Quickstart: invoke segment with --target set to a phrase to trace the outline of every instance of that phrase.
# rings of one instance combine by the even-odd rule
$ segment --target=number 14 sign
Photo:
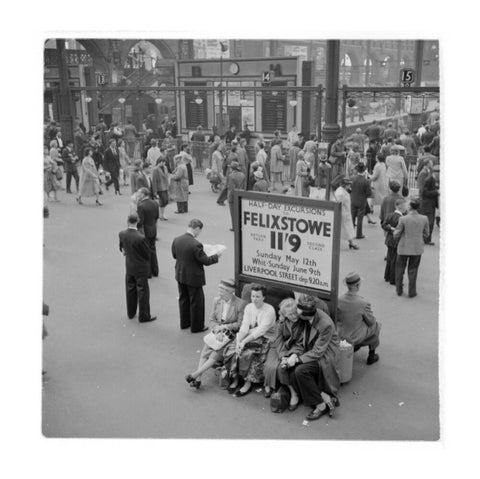
[[[409,87],[415,80],[415,71],[412,69],[402,69],[400,72],[400,81],[403,87]]]

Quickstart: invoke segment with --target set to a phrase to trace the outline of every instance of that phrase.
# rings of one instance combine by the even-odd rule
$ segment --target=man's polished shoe
[[[379,355],[377,354],[373,354],[375,355],[369,355],[367,359],[367,365],[371,365],[375,363],[379,360]]]
[[[415,293],[407,295],[410,297],[408,298],[413,298],[417,296],[417,294]]]
[[[139,320],[140,323],[143,323],[155,321],[157,318],[158,317],[154,316],[147,319]]]
[[[360,235],[362,236],[356,236],[356,239],[363,239],[367,237],[364,235]]]
[[[429,241],[431,242],[425,242],[426,245],[433,245],[436,243]]]
[[[209,328],[206,325],[203,329],[196,331],[191,331],[192,333],[196,333],[208,331]]]
[[[318,408],[313,409],[306,417],[306,420],[316,420],[328,413],[329,409],[325,406],[325,409],[321,410]]]

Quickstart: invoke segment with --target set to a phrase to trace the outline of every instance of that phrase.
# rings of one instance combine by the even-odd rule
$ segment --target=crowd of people
[[[101,123],[88,136],[79,125],[74,140],[64,140],[55,125],[50,124],[45,132],[44,167],[44,189],[47,200],[58,201],[57,192],[61,188],[72,195],[72,177],[75,182],[78,205],[93,196],[97,205],[102,205],[99,198],[112,184],[116,195],[121,195],[121,186],[130,186],[131,198],[127,229],[119,233],[119,249],[125,257],[126,270],[125,289],[128,318],[137,316],[140,323],[155,321],[150,312],[148,279],[159,274],[155,243],[157,238],[157,221],[167,221],[164,210],[171,201],[176,202],[176,214],[187,214],[194,167],[200,168],[198,143],[209,144],[207,177],[218,182],[217,205],[230,205],[231,227],[234,231],[233,202],[235,189],[270,192],[341,202],[342,238],[348,241],[349,249],[359,250],[356,240],[364,239],[363,220],[376,224],[372,216],[377,205],[387,248],[384,278],[402,297],[404,272],[408,269],[408,297],[417,296],[416,279],[424,244],[430,245],[438,207],[439,117],[430,124],[426,123],[414,133],[397,130],[390,122],[385,129],[375,121],[365,131],[359,130],[347,138],[339,137],[328,150],[323,150],[314,134],[307,140],[293,127],[284,138],[277,130],[267,148],[267,141],[260,136],[255,143],[255,158],[247,152],[247,145],[252,139],[247,126],[238,135],[233,126],[223,137],[214,130],[207,140],[200,125],[192,136],[193,144],[177,143],[176,132],[165,123],[161,127],[163,138],[150,138],[140,157],[135,159],[131,139],[137,133],[130,121],[123,129],[114,123],[108,131]],[[204,267],[219,262],[221,250],[208,256],[198,238],[204,225],[196,218],[189,221],[187,232],[173,240],[171,250],[175,263],[175,279],[178,283],[180,327],[193,333],[206,332],[198,366],[186,376],[187,384],[196,389],[201,388],[202,376],[210,369],[217,368],[221,385],[236,397],[245,396],[259,383],[272,404],[282,396],[288,398],[286,408],[293,411],[302,403],[311,409],[305,419],[314,420],[326,414],[332,415],[338,406],[340,381],[338,359],[341,339],[347,341],[356,350],[368,346],[367,365],[378,362],[380,326],[374,316],[369,302],[359,295],[361,277],[353,271],[343,280],[348,291],[339,298],[335,323],[326,304],[311,295],[288,293],[269,302],[267,289],[261,284],[244,285],[242,297],[234,295],[238,285],[231,279],[221,280],[213,304],[209,326],[205,326]],[[416,163],[418,198],[408,196],[408,165]]]

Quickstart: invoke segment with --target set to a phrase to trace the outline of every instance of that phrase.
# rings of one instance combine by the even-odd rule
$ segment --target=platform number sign
[[[263,85],[270,85],[272,80],[272,72],[270,71],[264,71],[266,72],[262,72],[261,79]]]
[[[400,81],[403,87],[409,87],[415,80],[415,71],[412,69],[402,69],[400,73]]]

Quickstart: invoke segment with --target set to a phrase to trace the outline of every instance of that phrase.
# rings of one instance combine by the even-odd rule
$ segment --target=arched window
[[[364,72],[364,83],[365,85],[369,85],[371,83],[373,75],[373,62],[371,58],[369,57],[365,57],[363,62]]]
[[[352,64],[350,56],[346,53],[342,56],[340,66],[340,85],[345,85],[343,84],[349,85],[351,77],[352,71]]]
[[[154,71],[160,59],[163,58],[159,49],[151,43],[147,41],[139,41],[130,50],[125,61],[124,68],[129,69],[144,69],[148,71]]]

